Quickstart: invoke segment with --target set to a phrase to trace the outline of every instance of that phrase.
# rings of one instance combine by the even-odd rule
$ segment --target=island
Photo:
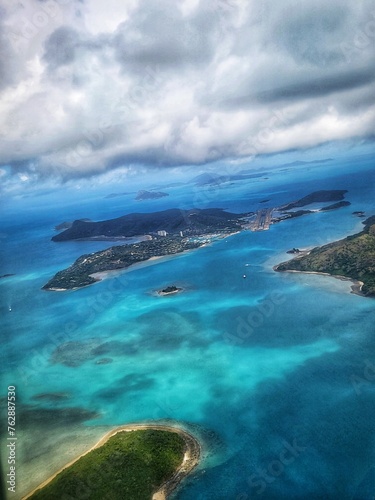
[[[111,193],[105,196],[104,198],[106,199],[110,199],[118,197],[126,196],[132,194],[131,192],[122,192],[118,193]]]
[[[164,197],[169,196],[169,194],[164,192],[162,192],[141,190],[136,194],[135,200],[140,201],[146,200],[163,198]]]
[[[348,201],[339,201],[339,202],[323,207],[320,210],[321,212],[333,210],[351,205],[352,204]]]
[[[158,295],[162,295],[162,296],[179,293],[180,292],[184,289],[183,288],[177,287],[174,284],[163,289],[158,291]]]
[[[264,208],[256,212],[255,217],[250,223],[249,228],[253,231],[259,231],[268,230],[271,224],[273,224],[287,220],[319,212],[324,212],[337,209],[351,205],[349,201],[343,200],[348,190],[320,190],[309,194],[301,199],[285,204],[275,208]],[[335,201],[337,202],[323,207],[312,209],[303,209],[301,208],[314,203],[325,203]]]
[[[287,211],[296,208],[303,207],[310,204],[318,202],[324,202],[339,201],[343,200],[347,190],[319,190],[321,191],[316,191],[296,201],[286,204],[279,208],[280,211]]]
[[[301,199],[278,208],[264,208],[255,212],[235,214],[220,208],[199,209],[197,208],[185,210],[176,208],[152,213],[131,213],[118,218],[95,222],[81,219],[74,221],[72,225],[64,231],[52,237],[52,241],[59,242],[74,240],[125,240],[132,237],[137,238],[137,242],[121,246],[112,247],[108,249],[79,257],[70,267],[59,272],[43,286],[44,290],[57,291],[75,290],[102,280],[99,273],[125,269],[135,264],[155,258],[180,253],[198,248],[217,239],[245,230],[258,231],[268,230],[271,224],[303,215],[323,210],[299,210],[288,212],[284,210],[319,201],[340,201],[325,208],[325,210],[333,210],[351,203],[342,200],[347,190],[334,190],[332,191],[317,191]]]
[[[365,228],[359,233],[349,236],[344,239],[319,247],[315,248],[303,255],[296,257],[289,261],[280,264],[274,267],[274,270],[280,272],[295,272],[314,273],[328,275],[342,279],[349,279],[355,282],[355,286],[351,288],[353,292],[359,294],[369,297],[375,297],[375,215],[363,222]]]
[[[43,288],[44,290],[57,291],[73,290],[93,284],[101,279],[96,273],[125,269],[133,265],[153,258],[177,254],[198,248],[217,239],[240,231],[246,226],[246,219],[253,213],[237,214],[231,213],[221,209],[193,209],[187,210],[173,209],[152,213],[129,214],[119,218],[98,222],[85,222],[79,219],[73,223],[72,227],[52,237],[53,241],[112,239],[120,239],[143,234],[146,240],[131,244],[112,247],[108,249],[79,257],[70,267],[57,273]]]
[[[242,170],[236,174],[230,174],[222,175],[212,172],[205,172],[191,179],[189,183],[191,183],[198,187],[212,186],[216,186],[221,184],[230,182],[261,178],[268,174],[265,172],[259,172],[255,173],[251,170]]]
[[[63,291],[76,289],[93,284],[102,279],[95,276],[95,274],[109,271],[125,269],[133,265],[153,258],[177,254],[198,248],[207,242],[204,240],[196,240],[175,236],[170,237],[163,237],[128,245],[124,245],[111,247],[105,250],[83,255],[76,260],[71,266],[64,270],[58,272],[42,289],[53,291]]]
[[[104,436],[95,446],[59,471],[26,496],[25,499],[40,500],[62,500],[66,498],[109,498],[113,500],[159,500],[166,499],[177,486],[199,463],[200,455],[200,445],[194,436],[182,429],[170,426],[154,424],[133,424],[114,429]]]
[[[295,247],[291,249],[286,252],[286,253],[291,254],[298,254],[302,251],[298,248],[295,248]]]
[[[219,208],[201,209],[190,209],[186,210],[176,208],[152,213],[131,213],[118,218],[95,222],[87,222],[83,220],[76,220],[70,228],[52,237],[52,241],[59,242],[73,240],[81,240],[94,238],[135,237],[142,235],[158,235],[158,232],[169,234],[179,234],[183,232],[185,236],[193,236],[216,232],[229,231],[233,232],[241,229],[241,218],[250,214],[234,214]]]
[[[361,218],[365,217],[365,211],[355,211],[351,213],[353,214],[351,215],[354,215]]]

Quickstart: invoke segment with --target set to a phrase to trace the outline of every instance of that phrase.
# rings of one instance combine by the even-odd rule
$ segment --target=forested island
[[[340,201],[344,199],[347,190],[319,190],[321,191],[316,191],[298,200],[279,207],[279,210],[286,211],[296,208],[303,207],[310,204],[318,202],[323,202]]]
[[[161,498],[166,498],[186,475],[198,464],[200,456],[200,446],[198,442],[193,436],[182,429],[154,424],[130,425],[111,432],[106,436],[93,448],[46,481],[26,497],[35,500],[63,500],[67,498],[87,498],[119,500],[151,500],[154,493],[158,493]]]
[[[160,295],[166,295],[175,294],[181,292],[183,289],[174,285],[170,285],[163,289],[158,291],[157,293]]]
[[[114,246],[105,250],[81,256],[68,268],[57,273],[47,284],[43,286],[43,290],[60,291],[76,289],[90,285],[101,280],[91,275],[99,272],[125,269],[132,265],[151,259],[151,258],[177,254],[189,250],[198,248],[204,244],[204,241],[193,241],[185,238],[174,236],[176,237],[164,237],[129,245]]]
[[[240,218],[249,214],[237,214],[231,213],[219,208],[201,209],[193,209],[185,210],[176,208],[157,212],[149,213],[136,213],[128,214],[118,218],[103,221],[93,222],[89,222],[82,220],[75,220],[71,227],[52,237],[52,240],[58,242],[62,241],[86,239],[101,237],[131,237],[149,234],[157,234],[159,230],[171,234],[179,234],[182,230],[185,235],[193,236],[216,232],[233,232],[241,229],[241,223]]]
[[[362,222],[365,226],[364,230],[359,233],[349,236],[347,238],[313,249],[305,255],[299,256],[287,262],[284,262],[274,267],[274,271],[287,271],[310,272],[328,274],[337,277],[343,277],[363,283],[360,291],[362,295],[375,297],[375,215]]]

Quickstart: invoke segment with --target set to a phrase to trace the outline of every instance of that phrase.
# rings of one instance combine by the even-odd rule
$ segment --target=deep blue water
[[[174,495],[181,500],[312,499],[371,500],[375,493],[375,405],[375,301],[350,294],[350,284],[325,277],[274,273],[271,266],[287,258],[286,249],[323,244],[359,231],[362,222],[351,214],[355,209],[374,214],[375,170],[371,161],[274,172],[266,179],[202,189],[181,187],[170,190],[170,197],[137,205],[128,197],[105,199],[101,196],[51,205],[51,200],[22,200],[2,206],[0,274],[17,273],[14,277],[0,280],[2,324],[2,380],[17,387],[23,441],[20,445],[19,474],[25,484],[32,484],[25,473],[41,467],[37,455],[53,456],[60,445],[42,447],[41,436],[67,435],[95,426],[110,426],[151,419],[173,419],[197,433],[203,441],[204,458],[197,472]],[[79,255],[105,248],[109,243],[71,242],[59,244],[50,241],[56,223],[81,217],[103,219],[134,211],[158,210],[171,207],[216,206],[239,212],[258,208],[260,200],[270,198],[271,207],[303,196],[317,189],[348,189],[347,198],[353,205],[336,211],[311,215],[279,224],[262,233],[244,232],[193,252],[146,267],[119,274],[91,287],[68,293],[46,293],[40,289],[56,271],[71,264]],[[152,291],[171,283],[183,285],[187,291],[175,297],[154,297]],[[64,393],[63,399],[34,399],[37,394]]]

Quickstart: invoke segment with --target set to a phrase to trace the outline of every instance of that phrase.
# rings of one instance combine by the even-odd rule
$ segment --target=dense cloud
[[[371,0],[297,1],[193,0],[130,0],[124,4],[123,0],[38,0],[23,2],[2,1],[0,27],[0,164],[26,176],[67,178],[87,176],[132,163],[162,166],[202,163],[218,159],[237,158],[311,147],[330,141],[371,137],[375,127],[374,82],[375,2]]]

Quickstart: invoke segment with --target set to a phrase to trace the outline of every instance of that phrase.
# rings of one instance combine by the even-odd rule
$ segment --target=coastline
[[[344,281],[350,281],[352,284],[350,293],[364,297],[368,297],[362,292],[362,288],[364,284],[363,282],[349,277],[338,275],[333,275],[329,273],[314,271],[310,271],[288,270],[281,270],[277,269],[279,265],[275,265],[272,269],[276,272],[283,273],[290,273],[309,274],[325,276],[330,277]]]
[[[113,277],[117,274],[121,274],[125,272],[129,272],[150,266],[162,262],[179,257],[213,244],[215,241],[239,234],[242,231],[236,231],[236,232],[225,234],[211,241],[202,243],[201,245],[195,248],[192,248],[171,254],[153,256],[140,262],[135,263],[125,267],[116,269],[99,271],[88,275],[93,278],[95,282],[88,284],[71,288],[60,288],[56,287],[46,288],[41,288],[48,292],[60,292],[75,291],[93,285],[97,282]]]
[[[166,500],[170,494],[189,473],[198,465],[201,454],[201,448],[200,444],[196,438],[182,428],[169,425],[155,424],[146,424],[128,424],[117,427],[109,431],[93,446],[62,467],[56,472],[36,487],[30,492],[23,496],[21,500],[27,500],[38,490],[44,487],[57,477],[56,476],[79,460],[82,457],[94,450],[104,445],[111,437],[120,432],[129,432],[139,430],[160,430],[177,433],[184,439],[186,449],[183,461],[179,468],[175,471],[174,475],[157,489],[153,495],[152,500]]]
[[[136,263],[126,267],[120,269],[108,270],[104,270],[95,273],[88,275],[93,278],[98,282],[108,279],[113,278],[117,274],[121,274],[137,270],[151,266],[162,262],[166,262],[179,256],[183,256],[190,252],[198,250],[204,246],[203,244],[201,247],[192,249],[184,250],[183,252],[179,252],[175,254],[164,255],[160,256],[154,256],[141,262]],[[78,287],[73,290],[77,290],[85,287]],[[69,291],[69,289],[63,289],[60,291]],[[91,286],[95,284],[94,282],[90,285],[85,286]]]

